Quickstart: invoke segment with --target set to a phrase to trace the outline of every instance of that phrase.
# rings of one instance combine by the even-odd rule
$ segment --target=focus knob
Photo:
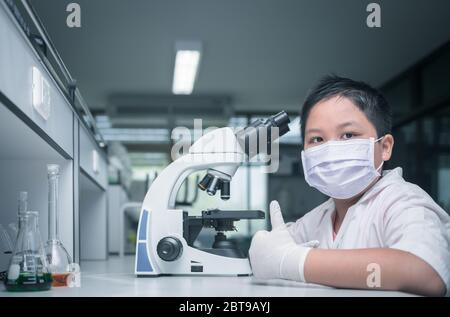
[[[181,255],[182,251],[182,244],[179,239],[178,239],[174,237],[165,237],[158,242],[157,249],[157,253],[160,258],[165,261],[173,261],[175,260]]]

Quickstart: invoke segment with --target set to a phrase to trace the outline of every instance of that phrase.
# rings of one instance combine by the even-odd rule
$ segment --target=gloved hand
[[[277,201],[270,202],[270,214],[272,227],[272,231],[258,231],[253,237],[249,251],[249,256],[254,276],[258,278],[267,279],[272,279],[279,278],[305,282],[304,273],[304,265],[308,252],[319,245],[319,241],[314,240],[303,244],[296,244],[286,227],[281,212],[280,207]]]

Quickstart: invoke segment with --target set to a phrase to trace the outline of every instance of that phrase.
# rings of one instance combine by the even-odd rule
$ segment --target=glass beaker
[[[52,273],[53,282],[53,286],[66,286],[66,279],[70,276],[69,266],[72,262],[71,258],[59,238],[58,224],[59,208],[58,202],[59,204],[58,194],[59,188],[58,184],[59,178],[59,166],[55,164],[47,164],[49,187],[48,205],[49,211],[49,221],[48,225],[49,235],[48,234],[49,239],[46,244],[45,248],[46,252],[49,271]]]
[[[48,270],[46,259],[39,229],[39,217],[38,212],[32,211],[26,211],[19,214],[19,230],[14,249],[11,259],[5,282],[5,286],[8,291],[35,291],[48,290],[51,288],[52,278]]]

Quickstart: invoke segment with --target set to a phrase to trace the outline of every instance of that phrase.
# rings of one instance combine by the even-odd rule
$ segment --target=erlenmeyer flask
[[[2,249],[3,254],[11,254],[13,250],[13,244],[10,236],[7,231],[3,226],[4,225],[0,224],[0,239],[2,242]]]
[[[19,214],[19,231],[5,282],[6,289],[10,291],[31,291],[48,290],[51,288],[52,278],[48,270],[46,259],[39,229],[38,212],[30,211]]]
[[[46,244],[45,248],[49,270],[52,274],[53,282],[53,286],[66,286],[66,279],[70,276],[69,266],[72,262],[71,258],[59,238],[58,225],[58,194],[59,166],[55,164],[49,164],[47,167],[48,171],[49,191],[49,200],[48,204],[49,208],[49,221],[48,225],[49,233],[49,239]]]

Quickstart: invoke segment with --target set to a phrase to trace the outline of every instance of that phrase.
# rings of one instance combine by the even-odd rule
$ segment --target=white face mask
[[[329,141],[323,144],[308,149],[301,152],[303,168],[306,182],[312,187],[316,188],[327,196],[338,199],[347,199],[356,196],[371,184],[375,179],[381,175],[379,171],[384,163],[383,161],[379,167],[375,169],[374,164],[374,144],[384,137],[374,140],[374,138],[366,139],[354,139],[343,141]]]

